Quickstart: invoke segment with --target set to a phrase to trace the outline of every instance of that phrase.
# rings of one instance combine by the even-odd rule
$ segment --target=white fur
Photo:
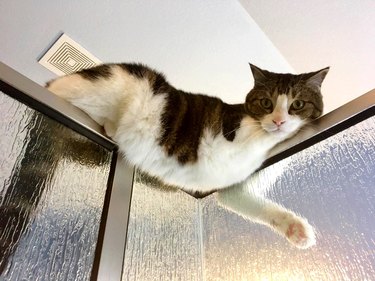
[[[129,162],[152,175],[157,176],[165,182],[190,191],[206,192],[215,189],[221,189],[236,184],[233,188],[221,191],[218,195],[219,201],[228,208],[248,218],[267,225],[286,237],[290,242],[301,248],[305,248],[315,243],[315,236],[312,228],[305,219],[298,217],[290,211],[260,196],[248,191],[246,184],[241,183],[249,177],[264,161],[270,149],[293,134],[304,124],[300,117],[288,115],[288,108],[293,101],[289,100],[285,94],[279,96],[273,113],[265,116],[260,122],[248,117],[243,119],[233,141],[228,141],[221,133],[215,136],[208,128],[204,133],[199,147],[197,163],[179,164],[176,158],[167,156],[163,148],[159,146],[157,139],[161,131],[160,117],[166,104],[166,94],[154,95],[147,79],[142,80],[128,74],[123,69],[117,66],[112,66],[112,74],[111,78],[92,81],[84,79],[79,74],[74,74],[57,79],[50,84],[49,90],[66,99],[89,114],[92,118],[105,128],[107,134],[117,142],[121,151]],[[281,126],[277,126],[274,121],[285,121]]]
[[[259,186],[253,186],[252,182],[258,182],[256,174],[255,177],[244,183],[239,184],[223,190],[217,193],[217,199],[222,206],[246,218],[269,227],[277,233],[287,239],[290,243],[299,248],[304,249],[308,248],[316,244],[316,240],[314,230],[305,218],[299,216],[282,206],[270,200],[265,198],[263,193]]]
[[[154,95],[147,79],[139,79],[128,74],[119,67],[114,66],[111,79],[101,79],[93,82],[82,78],[77,74],[70,75],[56,80],[48,87],[51,91],[64,98],[87,113],[96,121],[105,128],[107,134],[117,142],[121,151],[130,163],[153,175],[157,176],[167,183],[178,186],[187,190],[205,192],[226,187],[244,180],[260,166],[265,159],[269,150],[279,142],[288,137],[301,123],[300,118],[287,115],[286,98],[279,98],[275,112],[262,120],[261,125],[250,117],[242,119],[241,127],[236,133],[235,141],[228,141],[221,133],[214,137],[212,132],[205,130],[199,150],[197,163],[179,164],[176,158],[167,156],[163,148],[158,145],[158,137],[161,131],[160,117],[164,109],[166,101],[166,95],[160,94]],[[271,120],[281,115],[287,121],[279,129]]]

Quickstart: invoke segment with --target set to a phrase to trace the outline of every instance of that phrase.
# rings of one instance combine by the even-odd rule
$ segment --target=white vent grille
[[[85,49],[65,34],[63,34],[47,52],[43,56],[39,61],[39,63],[48,69],[56,74],[60,75],[69,74],[78,71],[82,69],[89,68],[101,63],[101,61],[91,54]]]

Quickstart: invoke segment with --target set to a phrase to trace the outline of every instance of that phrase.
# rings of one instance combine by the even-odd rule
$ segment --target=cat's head
[[[292,74],[285,74],[273,73],[259,68],[250,64],[254,79],[254,86],[247,96],[245,106],[246,112],[253,118],[259,121],[262,127],[266,132],[284,137],[291,135],[297,131],[302,126],[309,121],[317,118],[322,115],[323,108],[323,104],[321,92],[321,85],[329,69],[328,67],[318,71],[296,75]]]

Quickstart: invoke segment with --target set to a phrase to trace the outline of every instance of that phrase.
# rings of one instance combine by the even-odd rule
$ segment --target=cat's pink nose
[[[285,121],[279,120],[272,120],[274,124],[278,126],[279,128],[283,123],[284,125]]]

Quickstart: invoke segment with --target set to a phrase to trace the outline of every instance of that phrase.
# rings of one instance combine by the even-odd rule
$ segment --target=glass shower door
[[[2,113],[2,119],[0,123],[1,139],[0,170],[0,275],[6,280],[89,280],[93,263],[104,201],[110,172],[113,153],[53,120],[2,93],[0,97],[0,109]]]
[[[314,227],[317,235],[317,245],[303,251],[293,247],[283,238],[275,234],[266,227],[251,222],[219,206],[213,196],[202,201],[203,217],[203,240],[205,267],[205,280],[315,280],[373,280],[375,275],[375,116],[360,123],[260,171],[249,183],[244,192],[251,192],[262,187],[268,198],[307,218]]]
[[[0,197],[0,280],[120,280],[126,232],[127,217],[132,179],[132,170],[117,158],[117,145],[100,133],[100,128],[82,112],[47,91],[8,67],[0,63]],[[117,172],[115,168],[120,165],[122,172]]]

